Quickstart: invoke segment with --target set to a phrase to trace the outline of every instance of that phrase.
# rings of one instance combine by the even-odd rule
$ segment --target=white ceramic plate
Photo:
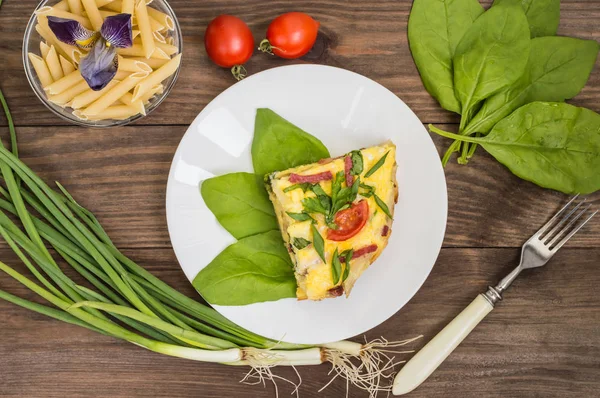
[[[221,227],[203,201],[199,191],[200,181],[230,172],[252,171],[250,151],[256,108],[269,107],[291,122],[322,140],[334,157],[358,148],[379,144],[390,139],[397,145],[399,200],[395,210],[395,219],[389,244],[377,261],[361,276],[348,299],[342,297],[315,302],[288,299],[244,306],[214,306],[218,311],[234,322],[251,331],[270,338],[295,343],[317,344],[345,339],[362,333],[380,324],[402,308],[417,291],[431,271],[440,249],[446,225],[447,199],[445,179],[438,154],[428,133],[415,115],[396,95],[372,80],[347,70],[317,65],[296,65],[272,69],[253,75],[227,89],[203,109],[190,126],[180,143],[173,160],[168,180],[166,200],[168,227],[173,247],[180,264],[188,279],[192,281],[199,271],[235,239]]]

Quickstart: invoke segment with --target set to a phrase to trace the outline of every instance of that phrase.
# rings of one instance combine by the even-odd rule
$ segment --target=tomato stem
[[[235,78],[239,81],[243,79],[247,76],[247,72],[246,68],[242,65],[235,65],[231,68],[231,72]]]
[[[273,55],[274,55],[273,51],[272,51],[274,47],[273,47],[268,39],[263,39],[260,43],[258,49],[259,50],[265,53],[267,53]]]

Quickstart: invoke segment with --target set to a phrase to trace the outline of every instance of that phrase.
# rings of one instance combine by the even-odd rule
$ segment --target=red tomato
[[[339,229],[335,230],[331,229],[327,231],[327,239],[334,241],[344,241],[349,239],[356,235],[365,225],[367,221],[369,213],[369,208],[366,200],[362,200],[349,208],[338,212],[335,217],[334,221],[338,225]]]
[[[204,39],[206,51],[211,60],[221,67],[232,67],[237,65],[241,65],[248,61],[252,55],[254,50],[254,40],[251,32],[247,25],[240,19],[234,16],[228,15],[220,15],[211,21],[207,27]]]
[[[269,25],[266,36],[266,41],[261,42],[261,50],[272,53],[282,58],[291,59],[298,58],[306,54],[313,46],[316,40],[319,27],[320,24],[308,15],[300,12],[291,12],[282,15],[274,19]]]

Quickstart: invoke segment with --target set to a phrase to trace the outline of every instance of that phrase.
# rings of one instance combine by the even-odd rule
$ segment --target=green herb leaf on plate
[[[330,156],[329,152],[321,141],[286,120],[268,108],[259,108],[256,114],[254,136],[251,150],[253,166],[255,173],[262,175],[276,171],[285,170],[296,166],[313,163]]]
[[[342,272],[342,267],[339,258],[338,254],[338,250],[337,247],[332,257],[332,262],[331,266],[332,276],[333,285],[337,285],[339,283]]]
[[[228,247],[203,269],[198,273],[193,282],[194,286],[207,302],[217,305],[245,305],[255,303],[296,297],[296,282],[290,257],[282,242],[280,231],[271,231],[242,239]]]
[[[350,173],[355,176],[360,175],[363,171],[364,164],[363,157],[361,151],[355,150],[350,153],[351,158],[352,162],[352,168],[350,169]]]
[[[315,225],[316,224],[311,224],[311,230],[313,234],[313,245],[320,257],[324,262],[326,262],[325,258],[324,249],[324,239],[323,239]]]
[[[300,222],[312,220],[314,223],[315,221],[309,214],[302,212],[304,213],[299,213],[287,212],[288,215],[295,220]]]
[[[375,195],[374,194],[374,198],[376,203],[381,210],[391,219],[393,219],[393,218],[389,209],[387,205],[379,196]]]
[[[443,108],[461,114],[461,104],[455,96],[452,60],[457,46],[464,34],[478,17],[485,11],[477,0],[414,0],[408,23],[408,36],[411,52],[426,90],[437,100]]]
[[[311,244],[312,242],[306,239],[299,237],[295,237],[293,240],[293,246],[297,248],[299,250],[301,250],[305,248]]]
[[[307,192],[311,187],[312,184],[308,183],[299,183],[290,186],[284,189],[283,190],[284,193],[287,193],[297,189],[302,189],[303,192]]]
[[[478,144],[519,177],[541,186],[570,194],[575,193],[587,194],[600,190],[600,115],[590,110],[563,103],[533,102],[520,108],[498,123],[486,137],[467,137],[445,132],[430,125],[431,131],[446,137]]]
[[[377,170],[383,166],[389,153],[389,151],[388,151],[371,167],[365,175],[365,179],[373,175]]]
[[[342,282],[343,282],[348,278],[350,271],[350,263],[352,259],[354,252],[352,248],[341,253],[340,256],[344,258],[345,265],[343,274],[342,278]]]
[[[366,198],[369,198],[373,196],[375,192],[375,188],[372,186],[365,184],[361,183],[360,186],[360,188],[364,190],[364,192],[360,192],[360,196],[361,195]]]
[[[256,234],[278,229],[278,224],[271,201],[270,201],[261,176],[248,173],[232,173],[208,179],[202,182],[200,189],[201,194],[207,206],[215,216],[221,225],[237,239],[241,239]]]

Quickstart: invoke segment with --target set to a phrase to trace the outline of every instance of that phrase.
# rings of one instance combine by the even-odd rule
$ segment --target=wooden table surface
[[[246,65],[250,73],[292,63],[317,63],[345,68],[366,76],[386,86],[406,102],[424,123],[436,123],[447,129],[456,129],[457,117],[441,109],[424,90],[409,52],[406,34],[407,20],[411,5],[409,0],[364,0],[284,1],[232,0],[171,0],[183,29],[185,53],[182,72],[173,92],[155,112],[131,126],[100,131],[67,125],[45,108],[36,98],[25,79],[21,58],[22,35],[36,0],[5,0],[0,11],[0,83],[12,110],[19,137],[21,158],[47,181],[60,180],[77,199],[96,214],[116,243],[125,253],[176,288],[198,298],[178,266],[170,244],[165,217],[165,189],[171,158],[186,128],[207,103],[234,82],[228,71],[209,63],[203,47],[203,32],[209,20],[221,13],[238,15],[248,23],[258,41],[272,17],[292,9],[307,12],[321,22],[321,35],[313,51],[300,60],[289,61],[258,54]],[[554,257],[547,269],[528,271],[509,291],[500,305],[411,397],[600,397],[600,216],[596,218]],[[101,396],[120,397],[274,397],[273,387],[239,385],[246,369],[201,363],[160,356],[126,343],[56,321],[0,301],[0,396],[51,397]],[[370,339],[381,336],[393,340],[425,335],[413,348],[420,348],[481,292],[511,269],[518,259],[520,246],[566,199],[565,195],[541,189],[514,176],[486,154],[481,153],[466,167],[452,163],[446,168],[449,202],[448,226],[441,254],[429,278],[411,301],[389,320],[365,334]],[[600,40],[600,0],[562,0],[560,34]],[[337,381],[321,394],[317,392],[329,379],[327,365],[299,368],[302,378],[301,397],[345,397],[345,383]],[[596,67],[587,86],[572,103],[600,111],[600,68]],[[2,274],[0,288],[32,300],[33,294]],[[12,265],[20,265],[10,249],[2,242],[0,259]],[[351,388],[349,397],[366,397],[367,393]],[[280,396],[287,396],[292,389],[280,382]],[[295,378],[292,369],[279,369],[279,375]],[[434,137],[438,150],[443,150],[448,143]],[[7,137],[6,121],[1,119],[0,134]],[[596,205],[600,205],[600,195],[591,195]]]

